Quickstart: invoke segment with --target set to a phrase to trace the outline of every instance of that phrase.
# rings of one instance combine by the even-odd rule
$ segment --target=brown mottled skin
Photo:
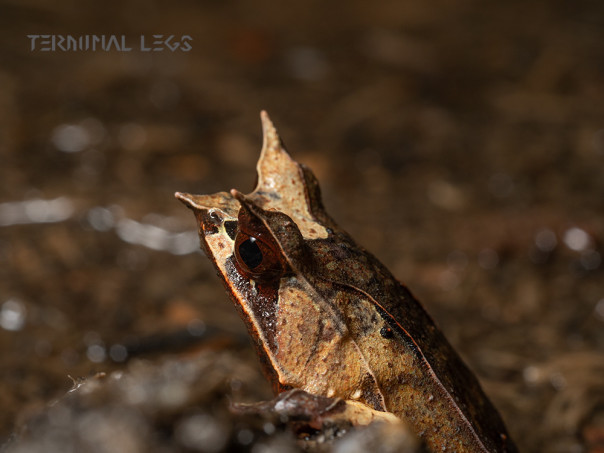
[[[328,216],[322,205],[318,183],[310,169],[291,160],[267,114],[262,112],[264,144],[258,166],[258,183],[252,194],[244,195],[234,190],[206,196],[177,193],[177,197],[193,210],[198,221],[202,248],[213,262],[252,336],[267,375],[277,392],[295,388],[317,395],[351,400],[378,411],[389,412],[405,420],[433,451],[480,452],[513,452],[517,451],[499,415],[482,390],[478,382],[416,299],[375,257],[360,246]],[[261,263],[256,266],[253,253],[245,252],[250,239],[260,249]]]

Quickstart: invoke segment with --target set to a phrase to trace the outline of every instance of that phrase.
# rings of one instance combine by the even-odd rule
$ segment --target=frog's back
[[[403,418],[413,416],[408,399],[415,397],[393,387],[399,381],[401,389],[405,386],[420,387],[435,390],[428,397],[435,418],[441,418],[441,424],[453,423],[452,416],[466,423],[467,436],[477,438],[487,451],[500,452],[515,452],[516,448],[510,440],[500,415],[484,393],[478,381],[449,343],[429,315],[406,287],[393,277],[386,267],[329,219],[330,234],[328,238],[308,242],[313,254],[313,275],[317,275],[339,288],[339,293],[325,296],[340,299],[345,304],[358,304],[358,299],[366,299],[392,333],[383,330],[382,323],[375,326],[384,335],[391,335],[393,343],[399,341],[401,354],[412,354],[424,372],[417,375],[419,382],[413,382],[413,374],[403,367],[399,371],[394,363],[383,369],[376,364],[374,371],[377,380],[387,394],[388,410]],[[440,398],[442,413],[432,404],[433,398]],[[400,374],[393,378],[393,369]]]

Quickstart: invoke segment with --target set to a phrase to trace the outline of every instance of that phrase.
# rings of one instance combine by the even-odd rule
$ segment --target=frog
[[[501,417],[473,374],[417,299],[376,257],[358,243],[331,218],[323,204],[319,182],[310,168],[292,159],[266,111],[261,111],[263,145],[257,165],[257,181],[253,191],[247,194],[234,189],[204,196],[179,192],[174,195],[193,211],[197,222],[201,247],[212,263],[250,334],[264,372],[276,394],[297,390],[321,397],[336,398],[375,413],[387,414],[404,421],[431,451],[512,453],[518,451]]]

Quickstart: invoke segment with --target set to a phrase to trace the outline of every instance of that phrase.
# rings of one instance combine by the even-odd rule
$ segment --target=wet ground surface
[[[198,245],[193,218],[172,196],[176,190],[203,194],[231,188],[251,191],[261,142],[258,112],[267,108],[294,158],[311,166],[320,179],[328,212],[361,243],[376,254],[420,299],[483,382],[522,451],[601,451],[604,428],[604,274],[602,260],[604,233],[604,8],[599,2],[510,2],[488,5],[470,1],[386,2],[368,7],[366,2],[291,2],[279,8],[270,2],[85,3],[0,1],[0,408],[0,440],[7,437],[18,422],[72,388],[72,379],[125,368],[127,362],[143,358],[153,363],[190,348],[231,351],[257,371],[242,324]],[[42,43],[32,52],[27,34],[124,34],[131,51],[44,51]],[[191,51],[142,51],[139,38],[159,34],[191,37]],[[257,386],[246,397],[268,397],[270,389]]]

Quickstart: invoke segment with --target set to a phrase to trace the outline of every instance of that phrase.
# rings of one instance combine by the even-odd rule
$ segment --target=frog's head
[[[195,213],[199,226],[199,232],[203,248],[217,266],[223,278],[227,278],[219,264],[227,262],[231,256],[243,276],[256,280],[270,280],[275,278],[277,266],[282,274],[303,264],[304,241],[328,237],[328,227],[332,222],[325,213],[321,201],[319,185],[311,170],[291,159],[267,113],[262,110],[261,115],[264,137],[264,142],[260,158],[257,165],[257,183],[254,191],[247,195],[235,190],[208,195],[195,195],[178,192],[174,195]]]
[[[257,340],[261,356],[278,349],[275,338],[276,313],[279,301],[279,288],[283,289],[282,281],[296,275],[304,268],[312,265],[305,245],[306,241],[327,238],[333,221],[324,213],[317,180],[308,168],[292,160],[285,150],[282,142],[267,113],[263,111],[261,115],[264,139],[261,155],[257,165],[258,182],[253,192],[245,195],[235,190],[208,195],[194,195],[178,192],[175,196],[194,212],[198,223],[202,249],[211,260],[245,321],[250,332]],[[275,365],[266,363],[269,373]]]

